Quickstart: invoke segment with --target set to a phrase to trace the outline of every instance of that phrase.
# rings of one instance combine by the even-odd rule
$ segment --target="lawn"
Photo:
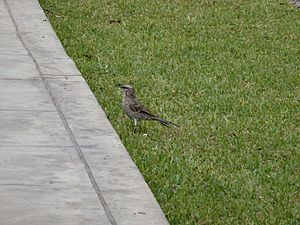
[[[73,58],[144,177],[172,225],[201,224],[300,224],[300,22],[300,12],[286,0],[179,0],[175,1],[165,0],[119,0],[39,0],[69,55]],[[122,93],[115,85],[119,83],[134,85],[138,96],[152,111],[164,118],[180,125],[180,129],[164,127],[155,122],[143,122],[140,131],[134,134],[131,121],[123,115],[121,105]]]

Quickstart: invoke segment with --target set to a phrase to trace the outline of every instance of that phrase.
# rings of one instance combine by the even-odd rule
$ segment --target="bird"
[[[136,128],[138,121],[143,120],[152,120],[157,121],[161,124],[168,127],[173,126],[178,128],[180,127],[176,124],[161,118],[157,116],[150,112],[150,110],[145,107],[137,98],[135,92],[135,88],[130,85],[126,84],[124,85],[120,84],[119,87],[123,90],[124,94],[122,102],[122,106],[124,111],[127,115],[128,117],[134,121],[134,128]]]

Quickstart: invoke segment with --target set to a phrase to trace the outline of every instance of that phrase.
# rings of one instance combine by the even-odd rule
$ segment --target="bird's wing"
[[[152,117],[155,117],[155,115],[154,115],[144,106],[139,102],[135,102],[131,104],[130,105],[130,109],[134,112],[143,113],[148,115]]]

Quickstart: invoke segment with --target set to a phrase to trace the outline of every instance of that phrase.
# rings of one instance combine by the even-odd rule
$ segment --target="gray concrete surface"
[[[75,225],[107,225],[167,225],[168,223],[153,195],[105,115],[74,63],[67,55],[42,10],[37,0],[0,0],[0,186],[0,225],[48,225],[52,224]]]

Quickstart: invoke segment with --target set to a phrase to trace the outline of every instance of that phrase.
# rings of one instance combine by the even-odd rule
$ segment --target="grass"
[[[119,0],[88,0],[84,1],[66,0],[40,0],[68,54],[73,58],[155,195],[171,225],[192,224],[300,224],[300,112],[300,12],[286,0],[222,0],[179,0],[175,1]],[[139,97],[151,110],[164,118],[181,125],[181,129],[167,129],[154,122],[144,122],[140,133],[132,133],[132,122],[124,116],[120,105],[122,94],[116,87],[117,83],[129,83],[135,86]]]

